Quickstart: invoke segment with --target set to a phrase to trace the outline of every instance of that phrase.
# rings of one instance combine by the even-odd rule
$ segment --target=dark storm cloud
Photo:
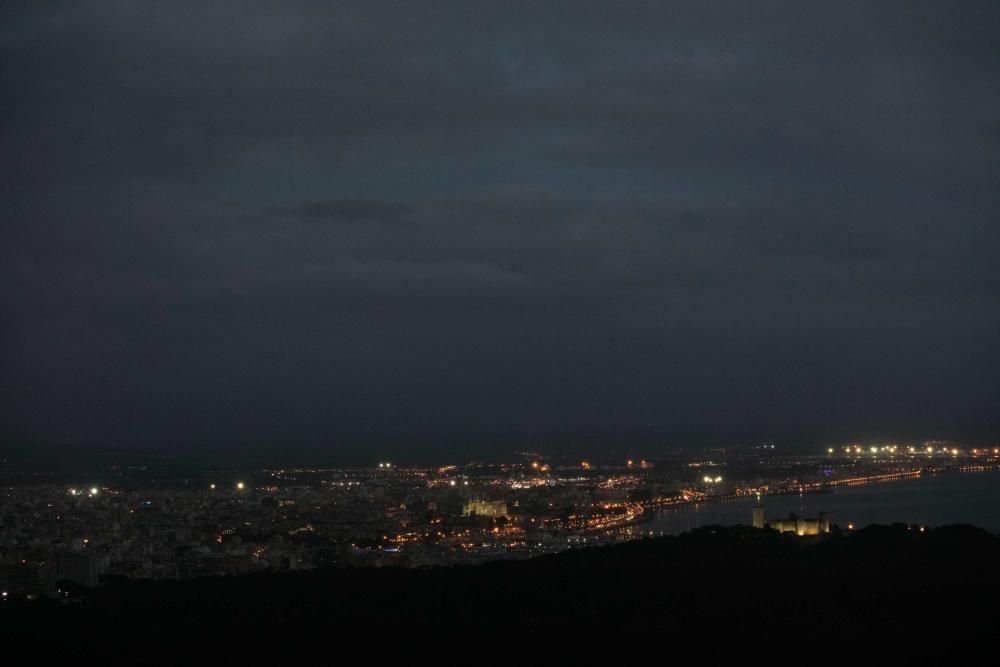
[[[106,3],[7,4],[0,16],[0,189],[6,210],[0,229],[4,437],[129,442],[342,438],[357,433],[580,431],[645,432],[661,441],[931,435],[995,439],[1000,388],[998,252],[1000,57],[995,47],[998,12],[992,3],[630,3],[189,5]]]
[[[307,202],[291,207],[268,207],[267,212],[273,215],[284,215],[295,217],[352,221],[367,220],[395,220],[409,211],[410,207],[400,204],[367,200],[351,199],[342,199],[333,201]]]

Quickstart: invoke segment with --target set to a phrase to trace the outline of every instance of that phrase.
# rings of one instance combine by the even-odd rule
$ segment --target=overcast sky
[[[764,438],[807,448],[852,438],[943,437],[995,441],[1000,435],[1000,2],[980,2],[399,2],[3,2],[0,13],[0,436],[3,440],[152,446],[173,443],[299,442],[345,452],[357,436],[581,433],[634,434],[667,444],[736,443]]]

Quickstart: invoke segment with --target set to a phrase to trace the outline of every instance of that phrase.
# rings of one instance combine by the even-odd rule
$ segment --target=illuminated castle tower
[[[754,528],[775,530],[781,533],[792,532],[799,536],[826,534],[830,532],[829,513],[820,511],[818,518],[810,518],[800,517],[794,514],[790,514],[788,519],[765,522],[764,507],[758,494],[758,503],[752,509],[752,524]]]
[[[764,508],[759,495],[757,496],[758,503],[752,509],[752,526],[755,528],[761,529],[765,528]]]

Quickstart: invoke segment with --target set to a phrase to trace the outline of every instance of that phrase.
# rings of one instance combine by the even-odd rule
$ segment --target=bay
[[[922,476],[918,478],[860,486],[835,488],[831,493],[777,496],[768,496],[763,499],[766,520],[786,518],[791,513],[814,518],[821,512],[830,512],[830,523],[845,528],[852,524],[856,529],[871,524],[907,523],[931,527],[958,523],[971,524],[996,533],[1000,532],[1000,472],[977,472]],[[724,503],[703,503],[658,511],[655,517],[642,527],[654,534],[675,535],[705,525],[750,525],[753,499],[744,502]]]

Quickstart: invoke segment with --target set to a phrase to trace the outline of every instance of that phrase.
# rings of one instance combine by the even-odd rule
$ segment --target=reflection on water
[[[769,496],[763,499],[767,519],[785,518],[791,512],[806,516],[816,516],[821,510],[831,513],[831,523],[845,527],[849,524],[859,527],[873,523],[888,524],[898,522],[931,526],[959,523],[969,523],[994,532],[1000,532],[1000,472],[982,472],[932,476],[858,487],[840,487],[829,493],[788,496]],[[661,534],[678,534],[701,526],[715,524],[723,525],[750,524],[753,500],[739,503],[695,505],[661,511],[642,528]]]

